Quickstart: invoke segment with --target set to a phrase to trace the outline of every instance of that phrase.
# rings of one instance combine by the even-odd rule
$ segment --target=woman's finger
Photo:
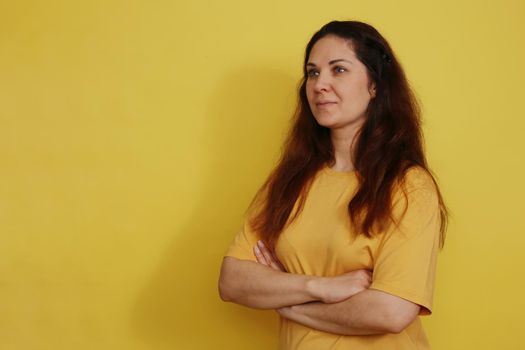
[[[255,245],[253,249],[254,250],[254,254],[258,263],[265,265],[265,266],[269,266],[269,265],[261,251],[257,245]]]
[[[262,241],[258,241],[257,245],[260,251],[271,268],[275,269],[276,270],[283,271],[280,266],[279,264],[271,253],[266,247]]]
[[[262,241],[258,241],[257,244],[257,246],[260,252],[269,266],[275,269],[276,265],[274,261],[274,260]]]

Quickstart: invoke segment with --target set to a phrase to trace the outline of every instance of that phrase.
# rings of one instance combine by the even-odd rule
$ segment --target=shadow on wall
[[[209,171],[193,213],[181,231],[173,232],[174,239],[157,271],[145,287],[138,300],[132,320],[133,332],[152,348],[191,349],[253,349],[257,348],[264,349],[276,348],[278,325],[278,317],[274,311],[260,311],[222,302],[218,295],[217,283],[222,256],[242,223],[241,215],[277,160],[296,100],[296,80],[290,76],[267,68],[249,67],[226,76],[210,98],[209,107],[209,133],[203,143],[207,144],[209,152]]]

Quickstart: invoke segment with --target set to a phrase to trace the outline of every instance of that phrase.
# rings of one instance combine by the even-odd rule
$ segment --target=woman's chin
[[[366,118],[365,116],[354,118],[341,118],[335,115],[322,115],[320,116],[316,116],[315,119],[318,124],[323,127],[335,130],[336,129],[347,129],[348,127],[353,128],[360,127],[364,122]]]
[[[336,126],[336,118],[332,117],[334,116],[326,115],[321,116],[315,117],[315,119],[319,125],[327,128],[331,128]]]

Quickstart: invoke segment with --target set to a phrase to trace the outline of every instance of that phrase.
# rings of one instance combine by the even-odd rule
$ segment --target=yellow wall
[[[521,1],[327,1],[153,1],[141,0],[41,1],[20,0],[0,2],[0,349],[273,349],[277,329],[275,313],[252,310],[220,302],[215,288],[221,256],[240,224],[243,211],[275,160],[295,101],[295,86],[300,76],[303,49],[310,35],[330,18],[368,20],[387,37],[398,54],[423,104],[429,157],[453,214],[446,247],[440,259],[434,315],[424,320],[434,349],[518,349],[522,344],[525,285],[522,253],[525,247],[525,166],[524,159],[525,3]]]

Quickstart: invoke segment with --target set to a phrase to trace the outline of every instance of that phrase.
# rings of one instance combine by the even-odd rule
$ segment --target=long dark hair
[[[334,152],[329,129],[319,125],[314,118],[308,103],[306,92],[307,71],[306,66],[311,51],[316,42],[327,35],[333,35],[348,40],[357,57],[366,67],[369,80],[376,85],[376,95],[368,105],[365,121],[356,137],[352,158],[359,182],[358,189],[348,205],[348,211],[351,222],[358,233],[368,237],[387,228],[392,221],[392,197],[395,185],[403,182],[405,173],[412,167],[422,168],[428,173],[435,185],[439,203],[441,224],[440,229],[440,247],[444,244],[447,219],[447,210],[435,179],[429,169],[424,152],[419,105],[408,83],[403,70],[388,43],[375,28],[365,23],[356,21],[331,21],[313,35],[306,47],[302,78],[299,89],[299,97],[292,127],[290,131],[279,162],[257,194],[251,205],[258,208],[255,215],[251,217],[250,224],[269,248],[274,250],[277,239],[285,226],[295,219],[302,209],[309,188],[316,173],[324,166],[335,164]]]

